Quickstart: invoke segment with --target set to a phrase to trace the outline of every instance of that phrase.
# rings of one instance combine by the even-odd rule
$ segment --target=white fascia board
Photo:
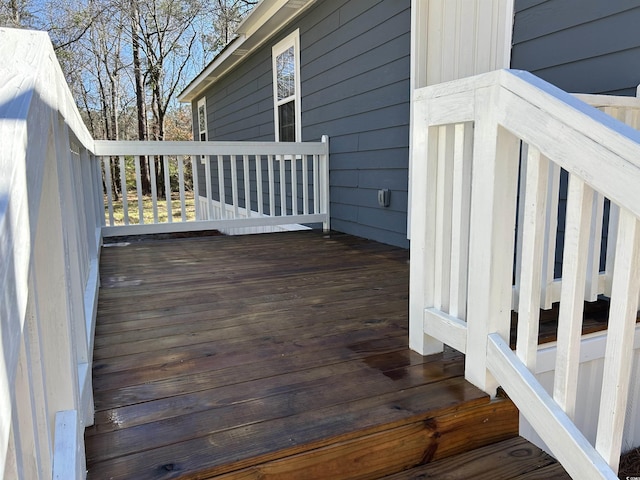
[[[203,90],[210,81],[214,81],[219,75],[218,70],[222,70],[226,63],[234,64],[229,60],[245,41],[246,37],[242,35],[232,40],[214,59],[185,89],[178,97],[178,101],[188,103],[193,101],[198,94]]]
[[[314,2],[316,0],[262,0],[240,24],[237,30],[238,37],[225,47],[211,63],[192,81],[178,97],[179,102],[189,103],[193,101],[210,85],[272,37],[285,25]]]
[[[236,33],[251,36],[263,25],[271,18],[275,16],[288,2],[288,0],[262,0],[254,8],[241,22],[236,29]]]

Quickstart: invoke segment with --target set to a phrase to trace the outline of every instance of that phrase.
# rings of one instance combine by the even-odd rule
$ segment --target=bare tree
[[[115,140],[136,138],[140,140],[174,138],[185,138],[185,132],[191,132],[189,110],[176,104],[176,95],[197,72],[234,37],[237,25],[259,0],[0,0],[0,26],[35,28],[48,31],[69,85],[84,119],[94,138]],[[156,183],[159,195],[166,195],[162,158],[140,158],[142,192],[151,194],[150,161],[156,161]],[[117,182],[113,182],[113,194],[117,199],[121,193]],[[115,170],[110,173],[119,179],[118,162],[111,162]],[[171,118],[168,132],[165,124]]]
[[[0,26],[16,28],[26,28],[33,27],[35,18],[32,10],[33,6],[29,0],[10,0],[6,1],[0,2]]]
[[[138,140],[142,141],[147,140],[147,124],[146,103],[142,68],[140,42],[140,12],[138,0],[131,0],[130,5],[130,35],[132,48],[133,70],[135,89]],[[142,192],[147,195],[151,193],[151,182],[149,172],[148,161],[146,157],[140,158],[141,174]]]
[[[144,78],[151,97],[150,108],[152,114],[151,133],[153,140],[164,140],[165,119],[167,111],[179,89],[186,81],[184,73],[190,61],[190,56],[197,38],[197,32],[193,27],[193,22],[202,11],[202,4],[197,0],[152,0],[138,5],[139,44],[145,60]],[[158,191],[160,195],[165,195],[164,174],[164,163],[158,159],[156,168]]]
[[[258,2],[258,0],[214,0],[212,3],[212,11],[209,13],[212,20],[213,29],[206,33],[204,37],[209,49],[215,54],[224,48],[229,42],[235,38],[237,28],[242,20]]]
[[[122,88],[121,77],[127,65],[123,59],[123,52],[122,47],[124,31],[123,15],[121,10],[105,3],[101,13],[92,18],[91,25],[89,29],[87,47],[95,66],[95,77],[104,132],[103,138],[110,140],[120,140],[120,125],[119,118]],[[111,162],[113,179],[120,175],[118,162]],[[113,195],[116,200],[121,193],[116,182],[112,182]]]

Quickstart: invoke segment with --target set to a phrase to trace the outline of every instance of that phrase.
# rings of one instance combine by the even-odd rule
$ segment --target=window
[[[197,103],[197,111],[198,133],[198,137],[199,141],[208,141],[207,122],[206,101],[206,97],[200,98]],[[203,154],[200,158],[201,162],[204,164],[206,158]]]
[[[299,30],[297,30],[273,47],[272,54],[274,98],[275,141],[301,141],[301,134],[300,81],[299,40]]]
[[[206,101],[206,97],[202,97],[204,98],[199,99],[197,105],[198,123],[199,141],[207,141],[207,124]]]

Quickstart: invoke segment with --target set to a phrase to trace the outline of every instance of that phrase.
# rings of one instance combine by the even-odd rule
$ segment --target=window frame
[[[198,136],[197,135],[198,141],[207,141],[208,139],[208,125],[207,112],[206,97],[201,97],[197,102],[197,107],[196,112],[197,116]],[[201,123],[201,119],[200,110],[202,106],[204,109],[204,113],[203,117],[204,121],[204,127]],[[204,140],[202,136],[204,132]]]
[[[197,140],[200,141],[208,141],[208,125],[207,110],[206,95],[197,101],[196,116],[198,132],[197,135]],[[200,123],[201,118],[200,113],[201,106],[204,108],[204,126]],[[200,158],[201,164],[205,164],[206,160],[206,155],[201,155]],[[204,140],[202,136],[204,133]]]
[[[295,142],[300,142],[302,137],[301,118],[301,111],[300,62],[300,48],[299,29],[297,29],[272,47],[272,66],[273,88],[274,114],[274,133],[276,142],[280,142],[280,132],[279,107],[292,101],[294,102]],[[277,57],[286,51],[293,46],[294,60],[294,94],[279,101],[278,97]]]

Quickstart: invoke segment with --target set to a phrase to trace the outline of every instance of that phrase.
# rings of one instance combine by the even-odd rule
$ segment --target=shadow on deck
[[[94,354],[95,425],[86,430],[88,479],[251,478],[331,479],[348,478],[375,479],[394,474],[394,478],[471,478],[464,465],[483,464],[488,476],[475,478],[551,478],[528,476],[541,467],[558,470],[550,458],[518,438],[518,413],[507,399],[492,400],[463,379],[463,356],[453,351],[424,358],[408,350],[408,252],[347,235],[297,232],[293,233],[229,237],[224,236],[138,241],[103,248],[101,259],[101,284]],[[510,476],[499,476],[498,466],[510,465]],[[467,455],[448,465],[446,459],[458,454]],[[406,470],[433,461],[419,471]],[[466,452],[486,446],[485,451]]]

